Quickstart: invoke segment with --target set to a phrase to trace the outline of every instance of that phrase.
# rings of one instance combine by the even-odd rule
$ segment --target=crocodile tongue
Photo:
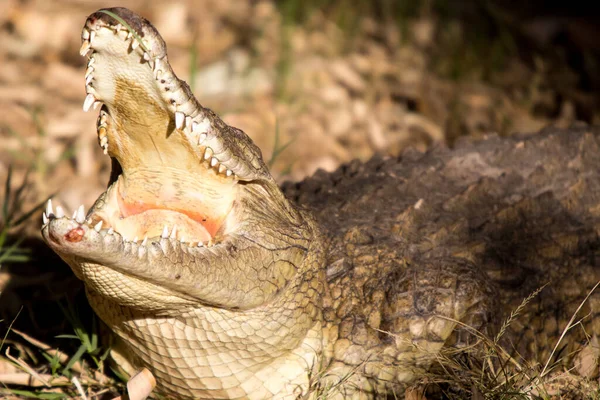
[[[93,208],[91,216],[93,222],[103,221],[105,227],[112,227],[127,238],[162,236],[165,225],[170,233],[173,226],[177,227],[177,234],[171,232],[171,237],[190,241],[207,242],[215,238],[234,205],[238,187],[234,180],[224,178],[218,175],[212,170],[199,166],[194,172],[162,165],[156,166],[147,166],[142,163],[138,166],[129,166],[122,171]]]
[[[117,182],[115,195],[120,213],[119,220],[130,226],[135,226],[149,236],[154,236],[166,225],[176,224],[180,233],[180,237],[184,236],[190,239],[206,241],[214,237],[232,207],[235,194],[235,184],[232,180],[220,179],[210,170],[202,169],[194,174],[174,168],[162,167],[160,168],[136,168],[132,170],[124,170]],[[138,236],[142,236],[140,231]]]

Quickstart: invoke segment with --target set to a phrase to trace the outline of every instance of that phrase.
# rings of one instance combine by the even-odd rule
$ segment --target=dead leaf
[[[411,387],[406,390],[405,395],[405,400],[427,400],[427,399],[424,394],[424,389],[421,387]]]
[[[127,386],[127,390],[130,400],[144,400],[149,396],[156,385],[156,380],[152,374],[148,369],[144,368],[144,369],[135,375],[128,381]]]
[[[590,341],[579,353],[574,360],[575,368],[581,377],[593,378],[598,376],[598,361],[600,357],[600,344],[596,335],[594,335]]]

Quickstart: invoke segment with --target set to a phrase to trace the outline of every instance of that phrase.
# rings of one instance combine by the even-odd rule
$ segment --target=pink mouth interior
[[[92,217],[94,223],[102,219],[104,228],[111,227],[128,239],[161,236],[165,225],[171,234],[174,225],[176,228],[176,238],[180,240],[199,242],[207,242],[215,238],[233,207],[236,190],[235,184],[230,180],[222,179],[211,171],[193,175],[182,180],[180,171],[167,170],[160,173],[140,171],[128,174],[129,180],[122,175],[108,190],[105,205],[96,211]]]

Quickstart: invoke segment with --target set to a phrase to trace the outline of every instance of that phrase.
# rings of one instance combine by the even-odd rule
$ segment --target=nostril
[[[65,240],[69,242],[75,243],[81,241],[85,234],[84,228],[80,227],[76,227],[68,232],[68,233],[64,235]]]

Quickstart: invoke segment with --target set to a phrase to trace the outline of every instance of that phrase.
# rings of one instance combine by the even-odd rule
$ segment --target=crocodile
[[[560,354],[571,354],[600,329],[599,298],[592,289],[600,279],[598,231],[600,227],[600,130],[584,126],[546,129],[535,134],[460,140],[451,148],[439,145],[425,152],[409,149],[398,156],[376,156],[367,162],[353,161],[330,173],[321,171],[301,182],[277,184],[264,162],[260,150],[244,132],[228,125],[198,102],[185,82],[177,78],[169,64],[164,40],[149,21],[124,8],[109,8],[91,14],[83,25],[81,54],[88,57],[84,111],[98,107],[97,141],[113,163],[108,186],[87,213],[82,205],[71,218],[50,202],[43,216],[42,237],[84,283],[90,305],[119,340],[121,367],[131,374],[145,367],[156,377],[158,392],[171,398],[258,399],[308,398],[326,387],[331,398],[383,398],[390,394],[400,395],[431,371],[444,349],[461,349],[474,342],[473,332],[492,336],[502,330],[501,340],[512,353],[527,360],[546,360],[572,317],[579,311],[580,323],[560,345]],[[519,316],[502,325],[519,307]],[[529,296],[529,305],[518,307]]]

